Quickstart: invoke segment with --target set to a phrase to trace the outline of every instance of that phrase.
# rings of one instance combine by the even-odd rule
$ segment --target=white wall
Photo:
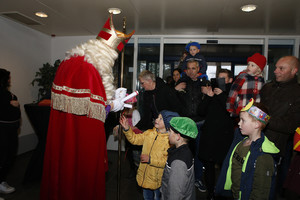
[[[65,57],[65,53],[70,50],[74,48],[78,45],[86,42],[91,39],[95,39],[97,37],[95,36],[66,36],[62,37],[53,37],[51,41],[52,43],[51,48],[52,46],[51,53],[52,62],[53,64],[55,60],[59,59],[63,60]]]
[[[21,105],[22,121],[20,136],[19,153],[22,153],[31,150],[35,147],[37,140],[32,127],[24,110],[24,104],[31,103],[37,100],[38,88],[34,87],[30,84],[39,68],[46,62],[51,62],[51,37],[31,29],[23,25],[14,22],[0,16],[0,68],[4,68],[11,72],[12,82],[11,90],[18,98]]]
[[[70,50],[76,46],[89,40],[96,38],[96,36],[56,37],[51,37],[29,28],[23,25],[2,17],[0,17],[0,68],[4,68],[11,72],[12,82],[11,92],[13,92],[18,98],[21,105],[22,119],[22,124],[20,129],[19,144],[19,149],[18,154],[20,154],[34,149],[37,143],[37,138],[26,114],[24,108],[24,104],[31,103],[38,100],[38,87],[30,85],[35,76],[35,74],[42,65],[48,62],[52,65],[55,60],[59,59],[63,60],[65,56],[66,51]],[[117,141],[110,141],[110,149],[117,145]]]

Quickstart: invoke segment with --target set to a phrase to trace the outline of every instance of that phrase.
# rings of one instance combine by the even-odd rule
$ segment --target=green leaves
[[[54,66],[50,65],[49,63],[43,64],[43,68],[39,68],[39,70],[35,75],[35,79],[31,82],[32,86],[34,86],[36,82],[39,87],[40,85],[39,92],[39,96],[41,99],[50,98],[51,94],[51,90],[52,84],[54,80],[55,76],[55,74],[61,61],[59,59],[55,61]],[[40,98],[38,99],[39,101],[40,99]]]

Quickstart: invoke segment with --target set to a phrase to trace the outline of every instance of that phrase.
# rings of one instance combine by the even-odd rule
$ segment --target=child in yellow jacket
[[[152,199],[160,199],[160,189],[163,172],[166,163],[167,157],[167,150],[170,148],[168,131],[170,127],[169,123],[172,118],[180,116],[176,113],[170,111],[162,110],[155,121],[154,127],[140,134],[135,134],[130,127],[127,119],[123,115],[120,119],[120,123],[124,130],[123,131],[125,135],[129,142],[135,145],[143,145],[142,151],[140,159],[140,163],[137,174],[136,179],[139,186],[143,188],[143,195],[145,200]]]

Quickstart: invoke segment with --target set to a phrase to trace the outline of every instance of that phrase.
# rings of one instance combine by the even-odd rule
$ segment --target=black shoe
[[[196,180],[195,183],[195,185],[200,192],[206,192],[206,190],[207,190],[205,185],[204,184],[201,180]]]

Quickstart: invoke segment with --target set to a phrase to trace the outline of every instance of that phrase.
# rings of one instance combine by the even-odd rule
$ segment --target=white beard
[[[84,56],[85,61],[91,64],[96,68],[100,75],[102,79],[103,84],[106,94],[107,100],[108,102],[114,98],[115,91],[114,80],[112,69],[114,65],[115,60],[117,59],[118,55],[117,51],[111,48],[105,44],[96,39],[92,40],[90,40],[87,42],[78,46],[70,51],[68,51],[65,60],[67,60],[75,56]]]

